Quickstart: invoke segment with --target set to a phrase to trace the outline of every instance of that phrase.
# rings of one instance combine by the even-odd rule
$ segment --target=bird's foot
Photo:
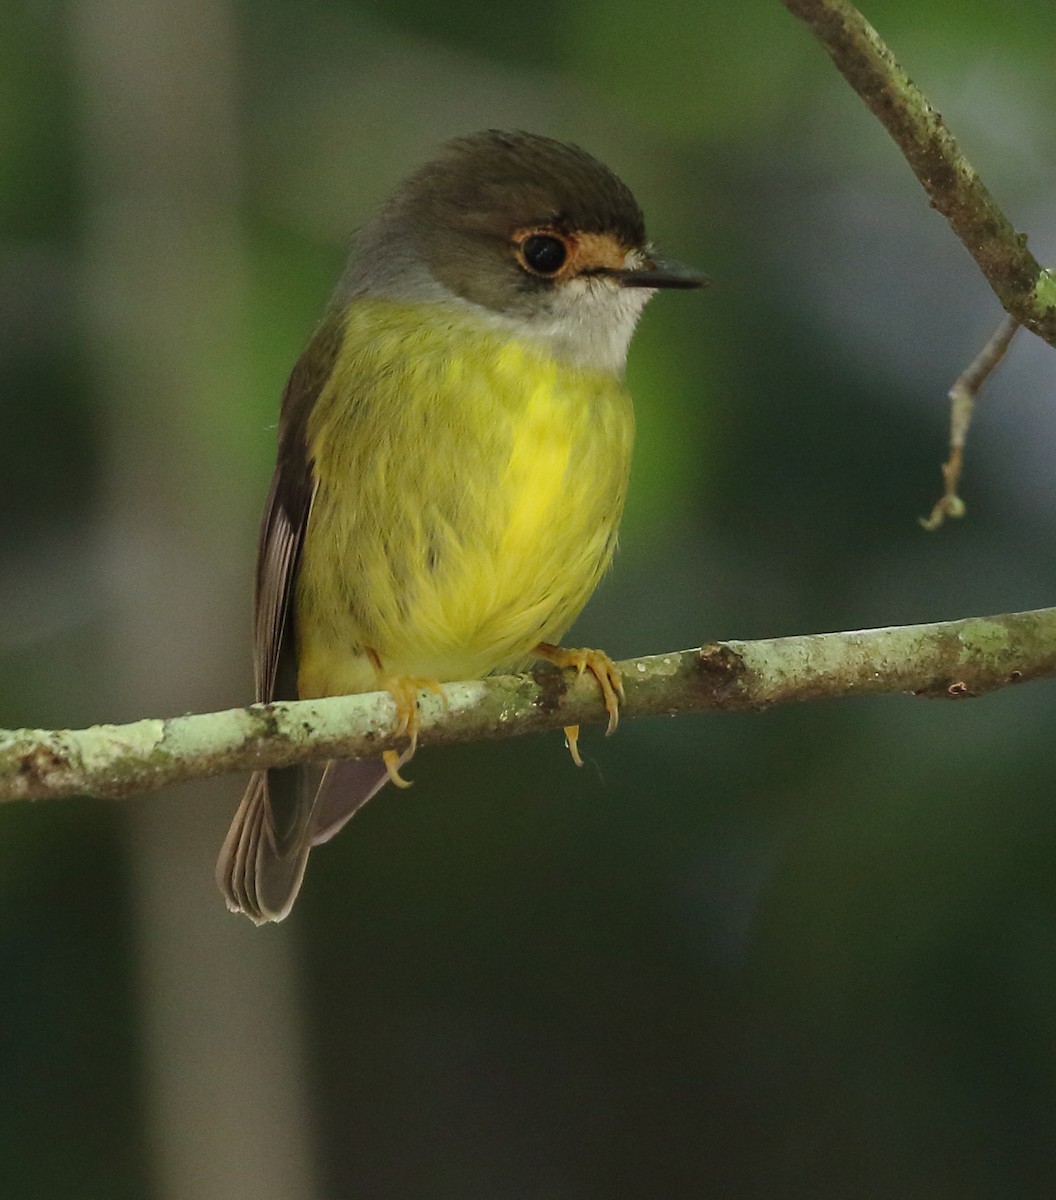
[[[447,698],[440,682],[434,679],[404,675],[386,676],[380,657],[371,649],[369,654],[378,678],[378,689],[387,691],[394,701],[397,716],[396,733],[409,736],[409,747],[402,757],[409,760],[416,752],[419,724],[418,695],[420,691],[431,691],[438,695],[447,707]],[[401,753],[393,748],[383,752],[382,757],[390,780],[396,787],[405,788],[411,786],[411,781],[404,778],[399,771]]]
[[[574,668],[579,676],[589,669],[598,682],[609,719],[606,734],[610,735],[617,729],[620,702],[624,697],[624,690],[620,673],[612,659],[603,651],[586,648],[575,649],[559,647],[550,643],[539,643],[534,652],[560,668]],[[574,763],[578,766],[583,766],[578,749],[579,725],[570,725],[564,729],[569,750]]]

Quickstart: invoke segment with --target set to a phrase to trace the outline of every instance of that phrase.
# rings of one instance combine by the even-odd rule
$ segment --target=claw
[[[397,787],[405,789],[411,787],[413,782],[406,779],[399,773],[400,755],[397,750],[389,749],[382,752],[383,762],[390,781]]]
[[[535,648],[535,653],[562,668],[575,668],[578,678],[588,669],[598,682],[609,719],[606,734],[611,735],[618,726],[620,701],[624,698],[624,690],[620,673],[616,665],[604,651],[583,648],[579,649],[567,649],[548,643],[540,643]],[[570,726],[565,729],[569,750],[576,765],[582,765],[577,746],[578,736],[578,726]]]
[[[580,728],[579,725],[571,725],[564,728],[564,732],[566,740],[566,744],[574,763],[578,767],[583,767],[583,761],[579,753],[578,747],[579,733]]]
[[[442,686],[437,680],[407,676],[386,677],[379,654],[369,648],[367,652],[378,679],[379,690],[387,690],[395,703],[397,718],[396,733],[409,735],[409,747],[405,758],[409,760],[416,753],[419,725],[419,717],[417,696],[420,690],[432,691],[440,697],[446,709],[448,701]],[[390,781],[398,787],[407,788],[413,782],[402,777],[399,772],[400,753],[395,750],[383,751],[383,759]]]

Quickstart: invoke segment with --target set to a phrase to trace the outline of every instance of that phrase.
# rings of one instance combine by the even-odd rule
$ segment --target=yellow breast
[[[444,309],[371,301],[350,306],[342,351],[310,419],[308,435],[317,486],[296,588],[300,692],[304,697],[367,690],[377,685],[366,649],[380,656],[386,672],[448,680],[473,677],[523,664],[540,641],[557,641],[589,598],[611,558],[624,499],[634,433],[630,400],[617,376],[560,363],[536,343],[517,341]]]

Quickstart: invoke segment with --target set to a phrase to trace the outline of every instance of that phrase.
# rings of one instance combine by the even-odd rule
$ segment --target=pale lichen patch
[[[165,740],[165,722],[161,719],[146,719],[128,725],[120,726],[107,724],[91,726],[79,733],[77,742],[79,754],[84,769],[91,770],[108,766],[118,760],[129,758],[141,761],[149,760]]]

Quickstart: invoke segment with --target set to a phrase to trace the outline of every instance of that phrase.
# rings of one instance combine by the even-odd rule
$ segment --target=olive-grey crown
[[[448,140],[439,155],[404,182],[393,201],[408,217],[421,217],[434,230],[437,225],[506,239],[518,228],[535,225],[564,230],[614,234],[628,249],[644,247],[646,239],[644,216],[630,189],[606,166],[578,146],[531,133],[489,130]]]

